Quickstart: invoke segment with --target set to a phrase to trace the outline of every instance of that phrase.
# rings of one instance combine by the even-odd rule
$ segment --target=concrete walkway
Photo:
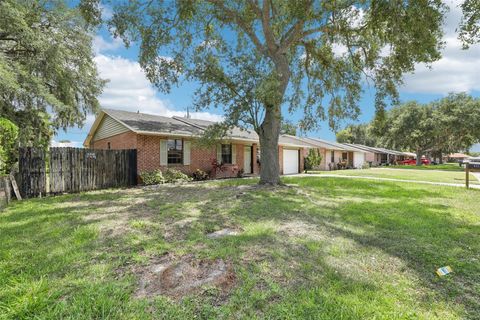
[[[448,183],[436,182],[427,181],[409,180],[401,179],[387,178],[368,176],[351,176],[347,175],[325,174],[299,174],[294,176],[305,177],[333,177],[338,178],[361,179],[365,179],[383,181],[403,182],[424,184],[442,186],[461,187],[465,188],[465,184]],[[470,188],[475,189],[480,189],[480,185],[470,184]],[[480,182],[480,173],[476,173],[476,177]]]
[[[480,181],[480,172],[470,172],[471,175],[475,176],[478,181]]]

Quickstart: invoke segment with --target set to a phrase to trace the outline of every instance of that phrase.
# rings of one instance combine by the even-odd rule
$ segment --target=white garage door
[[[365,153],[361,152],[354,152],[354,167],[358,169],[362,168],[365,162]]]
[[[298,150],[294,150],[284,149],[283,152],[283,173],[286,174],[294,174],[299,173],[299,154]]]

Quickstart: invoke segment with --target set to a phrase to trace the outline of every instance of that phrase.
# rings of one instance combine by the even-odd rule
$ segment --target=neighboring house
[[[444,157],[445,161],[448,162],[458,162],[466,160],[471,158],[470,156],[465,154],[459,153],[453,153]]]
[[[318,168],[320,170],[333,170],[340,167],[353,168],[360,168],[364,167],[366,154],[365,151],[343,144],[322,140],[323,139],[300,137],[288,136],[292,139],[295,139],[311,146],[309,148],[317,148],[323,158]],[[308,150],[304,148],[305,156],[308,154]]]
[[[84,147],[98,149],[137,149],[137,168],[139,172],[160,169],[174,168],[191,175],[197,168],[206,172],[213,172],[214,177],[235,177],[241,170],[246,174],[259,174],[261,160],[258,153],[259,143],[258,136],[255,132],[238,128],[233,128],[223,142],[208,148],[199,146],[194,141],[203,134],[206,128],[215,123],[210,121],[192,119],[180,117],[166,117],[154,115],[116,110],[103,109],[97,117],[84,143]],[[303,172],[303,149],[306,145],[288,138],[281,137],[279,143],[279,162],[281,174],[290,174]],[[214,162],[223,164],[221,170],[214,170]]]
[[[371,166],[376,166],[390,164],[396,164],[397,162],[409,159],[415,159],[416,157],[415,153],[399,151],[387,149],[379,147],[373,147],[357,144],[345,144],[365,151],[366,153],[366,162]]]

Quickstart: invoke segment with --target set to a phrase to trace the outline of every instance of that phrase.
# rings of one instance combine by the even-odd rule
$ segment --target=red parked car
[[[416,159],[408,159],[410,160],[405,160],[401,162],[404,165],[416,165]],[[429,165],[431,164],[430,160],[426,159],[421,159],[423,165]]]

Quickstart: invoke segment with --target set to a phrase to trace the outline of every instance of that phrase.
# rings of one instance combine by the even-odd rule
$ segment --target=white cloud
[[[429,93],[446,94],[450,92],[457,92],[466,91],[468,92],[480,90],[480,45],[473,46],[468,50],[462,50],[461,42],[458,40],[456,30],[459,24],[462,14],[461,10],[458,6],[461,1],[449,1],[448,3],[450,10],[446,18],[444,32],[445,30],[445,48],[442,53],[442,58],[432,64],[430,68],[422,64],[418,64],[414,74],[405,75],[404,80],[404,86],[402,86],[401,91],[415,93]]]
[[[111,19],[113,16],[113,11],[111,7],[102,3],[101,2],[99,6],[100,8],[102,16],[102,19],[107,20]]]
[[[123,43],[121,39],[119,38],[114,38],[110,41],[104,40],[106,39],[99,35],[95,35],[93,42],[93,47],[94,51],[97,55],[101,53],[102,52],[114,51],[122,47]]]
[[[77,141],[63,140],[55,141],[57,140],[53,140],[50,142],[50,146],[53,147],[74,147],[79,148],[77,147],[82,147],[82,141]]]
[[[171,116],[185,116],[185,111],[176,111],[171,104],[157,97],[155,88],[151,84],[145,76],[138,62],[133,61],[117,56],[109,56],[102,54],[98,54],[95,59],[101,77],[109,80],[99,100],[102,107],[117,109],[128,111],[147,113],[170,117]],[[205,112],[191,112],[192,118],[202,119],[215,121],[219,121],[223,118],[218,115]]]
[[[122,40],[109,38],[108,40],[98,35],[94,39],[94,48],[96,55],[94,59],[96,64],[101,78],[109,80],[105,87],[103,92],[99,99],[100,104],[102,108],[109,108],[135,112],[139,111],[143,113],[147,113],[169,117],[174,116],[185,116],[186,111],[178,111],[170,102],[160,99],[157,95],[157,91],[147,79],[138,62],[134,61],[118,56],[112,55],[117,50],[123,48]],[[58,146],[58,140],[67,139],[74,133],[76,139],[85,137],[90,129],[95,119],[95,115],[88,115],[83,128],[72,128],[66,132],[59,132],[52,142],[52,146]],[[219,115],[206,112],[190,112],[192,119],[201,119],[215,121],[220,121],[224,118]],[[81,141],[71,141],[72,146],[80,147],[82,143]]]

